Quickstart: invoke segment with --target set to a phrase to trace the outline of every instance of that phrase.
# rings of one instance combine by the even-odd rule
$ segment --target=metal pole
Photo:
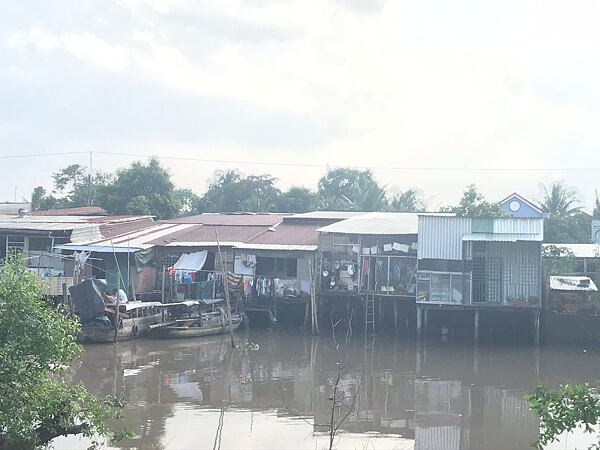
[[[221,265],[224,278],[224,288],[226,305],[227,309],[230,332],[231,343],[233,349],[235,345],[233,330],[233,326],[231,316],[231,309],[229,292],[228,283],[228,274],[226,268],[226,263],[222,254],[217,231],[216,227],[214,227],[215,234],[219,256],[221,261]]]
[[[88,184],[88,206],[92,206],[92,182],[93,152],[89,151],[89,163]]]

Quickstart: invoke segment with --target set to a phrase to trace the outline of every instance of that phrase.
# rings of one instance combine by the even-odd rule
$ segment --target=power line
[[[156,158],[160,160],[170,160],[209,163],[244,165],[255,165],[277,167],[319,168],[323,169],[340,167],[356,169],[407,171],[455,172],[600,172],[600,167],[513,167],[509,168],[505,167],[445,167],[423,166],[388,166],[366,165],[350,165],[328,164],[272,162],[249,160],[218,159],[162,155],[151,155],[135,153],[100,151],[73,151],[69,152],[58,152],[41,154],[9,155],[1,155],[0,159],[12,159],[72,155],[88,155],[92,154],[141,158]]]

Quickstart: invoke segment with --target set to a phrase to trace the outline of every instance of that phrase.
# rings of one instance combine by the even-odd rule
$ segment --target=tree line
[[[269,174],[245,175],[236,170],[218,170],[210,178],[206,192],[200,195],[189,189],[176,189],[170,173],[154,158],[146,162],[135,162],[113,174],[97,171],[90,173],[86,165],[72,164],[52,174],[53,184],[50,191],[40,185],[33,190],[31,200],[33,210],[58,209],[91,205],[100,206],[112,214],[134,214],[151,215],[161,219],[203,213],[267,212],[298,213],[316,210],[343,211],[367,211],[424,212],[428,206],[417,188],[410,188],[396,195],[390,195],[384,186],[378,183],[370,170],[343,168],[328,169],[318,182],[316,191],[299,185],[283,190],[277,187],[277,179]],[[561,183],[555,183],[544,187],[544,194],[539,206],[549,214],[544,228],[546,242],[582,243],[591,240],[591,218],[600,218],[600,201],[596,192],[596,203],[592,217],[583,212],[581,203],[574,189]],[[440,210],[464,216],[479,217],[495,217],[504,215],[499,203],[487,201],[474,185],[468,185],[457,205],[444,206]]]

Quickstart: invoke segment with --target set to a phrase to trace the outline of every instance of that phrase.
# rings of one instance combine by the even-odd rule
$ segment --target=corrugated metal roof
[[[346,211],[313,211],[311,212],[295,214],[285,218],[294,220],[298,219],[301,220],[326,220],[324,221],[332,220],[337,221],[347,219],[361,215],[366,214],[366,212]]]
[[[10,233],[11,230],[18,231],[70,231],[82,228],[97,228],[97,226],[83,223],[74,223],[60,222],[56,223],[50,222],[18,222],[0,222],[0,230]]]
[[[543,244],[544,248],[555,246],[555,247],[568,250],[572,252],[575,257],[582,258],[600,258],[600,245],[595,243],[591,244],[555,244],[549,243],[551,244]]]
[[[198,215],[184,217],[163,221],[170,223],[193,224],[200,224],[214,226],[272,226],[281,223],[286,214],[214,214],[206,213]]]
[[[108,213],[104,208],[96,206],[86,206],[84,207],[78,207],[58,209],[53,210],[37,211],[31,213],[31,215],[36,216],[90,216],[107,215]]]
[[[543,240],[543,218],[521,218],[515,217],[513,218],[497,218],[493,219],[493,233],[504,233],[511,234],[515,233],[530,234],[538,234],[541,240]]]
[[[116,236],[112,238],[102,239],[79,239],[70,244],[66,244],[60,247],[66,249],[87,245],[96,247],[100,251],[99,249],[103,248],[109,251],[113,248],[132,248],[145,249],[154,246],[150,241],[162,238],[175,232],[182,231],[195,225],[185,224],[170,224],[158,223],[153,226]]]
[[[533,234],[505,233],[500,234],[490,233],[468,233],[468,234],[463,235],[462,241],[476,241],[499,242],[506,242],[529,241],[536,241],[540,242],[544,238],[537,234]]]
[[[247,242],[249,244],[270,244],[303,245],[318,245],[318,231],[319,225],[315,224],[295,223],[282,223],[277,226],[268,228],[267,231],[256,236]]]
[[[246,242],[262,233],[266,232],[268,227],[264,226],[214,226],[206,225],[188,224],[186,229],[176,230],[169,234],[156,239],[149,240],[148,243],[158,245],[164,245],[169,244],[176,245],[177,242],[211,242],[216,244],[217,236],[219,241],[238,242]],[[181,226],[186,224],[177,224]]]
[[[318,233],[332,233],[362,235],[392,235],[417,234],[418,230],[418,215],[415,213],[372,212],[359,215],[318,229]]]
[[[10,214],[11,215],[17,215],[19,210],[23,208],[30,210],[32,205],[28,202],[4,202],[0,204],[0,214],[6,215]]]
[[[175,241],[161,245],[168,247],[217,247],[217,241]],[[237,241],[219,241],[219,245],[223,247],[236,247],[244,243]]]
[[[593,280],[589,277],[577,276],[550,276],[550,290],[568,291],[591,292],[597,292],[598,289]]]
[[[457,217],[445,215],[429,215],[419,215],[418,232],[418,249],[417,251],[419,259],[433,259],[462,260],[462,236],[471,232],[471,218]]]
[[[247,244],[243,243],[238,243],[234,245],[237,249],[258,250],[286,251],[315,251],[318,249],[318,245],[310,245],[288,244],[255,244],[251,243]]]

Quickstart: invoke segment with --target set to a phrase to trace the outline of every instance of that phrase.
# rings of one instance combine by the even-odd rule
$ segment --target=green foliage
[[[591,242],[591,217],[584,213],[575,213],[574,215],[563,217],[557,216],[551,217],[544,222],[544,241],[551,243],[587,243]]]
[[[554,442],[561,433],[570,431],[579,426],[583,426],[586,433],[595,432],[591,426],[595,426],[600,418],[600,400],[597,389],[585,385],[561,385],[557,390],[550,390],[543,386],[539,386],[530,394],[524,397],[528,402],[530,410],[540,417],[540,435],[534,446],[541,449],[548,444]]]
[[[119,170],[113,182],[108,187],[107,195],[101,205],[109,212],[115,214],[150,214],[159,219],[165,219],[174,217],[177,211],[174,193],[175,188],[168,171],[162,167],[159,161],[153,158],[147,163],[135,162],[129,167]]]
[[[326,174],[318,181],[318,193],[320,200],[320,209],[331,210],[372,211],[379,211],[386,210],[388,207],[385,190],[377,184],[370,170],[361,170],[345,168],[339,168],[335,169],[328,169]]]
[[[111,181],[110,175],[100,172],[96,172],[90,175],[86,167],[78,164],[73,164],[57,172],[53,173],[53,191],[49,194],[41,185],[33,189],[31,202],[32,202],[32,211],[86,206],[91,204],[96,205],[102,204],[105,200],[107,187]]]
[[[558,182],[550,185],[550,187],[544,186],[544,197],[542,205],[545,210],[549,215],[550,218],[567,218],[575,215],[581,212],[582,207],[579,204],[579,200],[575,191],[575,190]]]
[[[267,212],[272,210],[280,192],[274,185],[275,179],[269,175],[262,175],[245,177],[236,170],[228,170],[226,171],[216,171],[210,183],[207,191],[196,204],[196,211],[201,212],[223,212],[227,213],[236,212]]]
[[[542,254],[544,261],[544,270],[546,275],[551,275],[570,274],[574,272],[576,267],[576,262],[574,253],[568,249],[555,246],[556,245],[548,245],[543,247]]]
[[[486,201],[483,195],[479,192],[474,184],[470,184],[464,192],[462,197],[458,205],[453,207],[448,207],[442,208],[442,211],[454,213],[458,216],[471,217],[503,217],[507,215],[502,209],[498,202],[490,202]]]
[[[53,196],[48,194],[46,190],[42,186],[38,186],[33,189],[31,200],[31,205],[32,211],[36,211],[53,209],[57,208],[58,200]]]
[[[197,204],[200,198],[190,189],[176,189],[174,192],[174,199],[177,212],[177,216],[179,217],[188,215],[192,213],[196,204]]]
[[[275,212],[303,213],[317,209],[318,203],[318,198],[316,193],[307,188],[301,187],[291,187],[288,191],[281,193],[275,202],[274,209]]]
[[[392,198],[390,202],[390,208],[392,211],[405,212],[422,212],[425,210],[425,206],[416,189],[412,188]]]
[[[241,205],[242,211],[263,212],[267,212],[272,211],[276,200],[280,194],[280,190],[274,184],[276,179],[266,173],[262,175],[250,175],[243,179],[241,183],[243,191],[246,195],[241,201]]]
[[[0,448],[30,448],[45,444],[60,435],[81,433],[90,437],[108,434],[105,421],[118,416],[113,399],[98,400],[81,385],[73,386],[64,380],[70,363],[82,351],[75,338],[79,326],[77,322],[66,318],[61,311],[46,304],[41,295],[41,288],[33,274],[26,270],[20,260],[13,260],[0,268],[0,380]]]

